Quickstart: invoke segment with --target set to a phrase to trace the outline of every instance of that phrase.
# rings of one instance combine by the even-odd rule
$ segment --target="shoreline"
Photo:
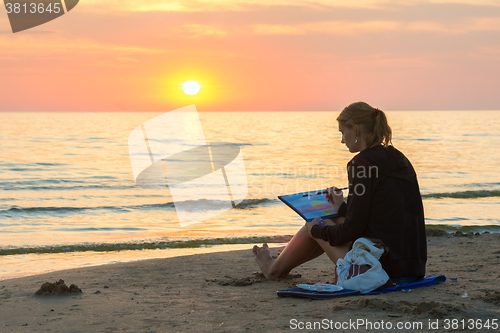
[[[9,254],[17,249],[6,250],[0,253],[0,282],[10,279],[49,273],[53,271],[89,267],[117,263],[121,263],[158,258],[166,258],[207,253],[224,252],[242,249],[250,249],[255,245],[261,245],[263,241],[273,246],[286,246],[285,240],[291,239],[292,235],[274,235],[266,236],[261,235],[244,237],[244,242],[240,243],[236,242],[223,242],[219,244],[215,243],[213,239],[186,240],[185,243],[201,241],[201,245],[195,247],[191,246],[170,247],[165,248],[166,243],[150,242],[145,242],[146,246],[142,248],[134,242],[129,250],[122,244],[118,244],[117,250],[99,250],[67,251],[68,246],[57,246],[53,247],[47,246],[50,252],[36,252],[37,247],[27,248],[34,252]],[[460,230],[442,225],[426,225],[427,236],[451,236],[489,234],[500,234],[495,228],[486,228],[489,226],[480,226],[485,230],[480,233],[476,230],[476,226],[462,226]],[[73,247],[78,248],[111,248],[114,244],[106,244],[102,246],[93,244],[85,245],[78,244]]]
[[[250,250],[255,245],[262,245],[260,244],[224,244],[204,247],[188,248],[154,249],[132,250],[97,252],[90,251],[86,252],[74,252],[52,253],[13,255],[3,258],[0,267],[0,284],[4,281],[20,278],[45,274],[53,272],[75,269],[93,267],[155,259],[166,259],[170,258],[194,255],[242,250]],[[29,257],[29,261],[20,264],[15,262],[17,256]],[[56,265],[61,267],[54,269],[45,268],[50,265]],[[281,246],[287,245],[285,243],[271,243],[272,245]],[[26,265],[31,263],[30,269],[26,268]],[[40,266],[44,268],[31,268],[34,266]],[[15,269],[17,273],[10,273]]]
[[[498,245],[500,234],[462,235],[428,236],[427,275],[445,274],[448,279],[445,283],[406,292],[397,292],[368,296],[358,296],[318,301],[296,298],[279,298],[275,291],[292,287],[299,283],[333,283],[333,263],[324,255],[293,270],[289,278],[271,281],[263,279],[259,274],[251,250],[244,250],[175,257],[166,259],[153,259],[73,269],[0,281],[0,332],[44,331],[61,332],[104,332],[118,330],[128,332],[208,332],[215,331],[230,332],[289,331],[294,323],[320,322],[325,319],[337,322],[347,322],[361,319],[373,322],[421,322],[425,332],[430,320],[438,320],[442,331],[445,319],[474,319],[487,320],[500,319],[500,251]],[[33,296],[43,282],[56,282],[61,278],[67,285],[76,284],[84,293],[70,296]],[[397,332],[415,332],[402,329]],[[367,330],[358,327],[359,332]]]

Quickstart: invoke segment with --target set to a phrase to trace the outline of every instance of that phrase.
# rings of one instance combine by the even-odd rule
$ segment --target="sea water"
[[[245,163],[248,187],[247,198],[234,208],[203,222],[183,227],[179,224],[171,194],[164,189],[143,189],[135,184],[129,156],[128,137],[131,131],[161,113],[49,113],[0,113],[0,280],[55,270],[114,262],[238,249],[250,249],[252,244],[265,242],[284,243],[304,224],[303,220],[279,200],[276,196],[335,186],[347,187],[346,164],[353,156],[342,143],[336,120],[337,112],[199,112],[205,138],[210,142],[228,142],[240,145]],[[393,144],[410,159],[417,172],[424,204],[427,226],[451,231],[500,232],[500,111],[402,111],[387,113],[394,135]],[[200,210],[210,206],[210,201],[199,201]]]

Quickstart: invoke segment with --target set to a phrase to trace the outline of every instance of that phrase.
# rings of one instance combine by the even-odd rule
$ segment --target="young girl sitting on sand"
[[[335,187],[329,188],[326,198],[341,216],[336,218],[323,220],[316,218],[300,229],[276,259],[272,258],[267,243],[253,248],[255,259],[265,277],[270,279],[284,277],[294,268],[325,253],[335,263],[346,255],[353,241],[359,238],[364,237],[382,245],[387,253],[380,258],[380,262],[392,281],[398,283],[415,281],[424,276],[427,253],[423,207],[416,174],[409,160],[399,151],[391,145],[392,132],[384,112],[363,102],[357,102],[346,107],[340,114],[337,119],[342,137],[341,143],[345,144],[351,153],[358,153],[347,165],[349,185],[349,194],[346,205],[343,198],[343,193]]]

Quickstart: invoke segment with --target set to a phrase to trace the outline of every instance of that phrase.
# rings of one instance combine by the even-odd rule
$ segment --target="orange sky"
[[[221,0],[179,1],[83,0],[72,11],[58,19],[27,31],[12,34],[5,9],[0,11],[0,111],[168,111],[195,103],[199,111],[276,111],[339,110],[351,102],[363,100],[384,110],[500,110],[500,0],[419,1],[415,0],[361,0],[357,1],[323,0],[298,1],[288,0]],[[188,96],[182,92],[182,82],[196,80],[203,86],[198,96]]]

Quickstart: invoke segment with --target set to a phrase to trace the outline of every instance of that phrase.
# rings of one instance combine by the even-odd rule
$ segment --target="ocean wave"
[[[472,183],[456,184],[451,186],[458,187],[474,188],[479,187],[486,187],[490,188],[495,187],[499,187],[500,185],[500,183],[499,182],[496,182],[492,183]]]
[[[111,205],[107,206],[83,207],[23,207],[14,205],[0,211],[0,216],[15,217],[26,215],[31,216],[35,214],[76,214],[84,212],[103,212],[126,213],[139,210],[175,210],[175,206],[174,202],[166,202],[162,203],[158,203],[135,205]],[[448,192],[436,193],[429,193],[421,195],[423,199],[472,199],[494,197],[500,197],[500,190],[473,190],[469,191]],[[207,211],[221,209],[227,207],[227,201],[216,200],[201,199],[197,200],[178,201],[177,204],[184,204],[184,207],[191,207],[199,211]],[[262,198],[256,198],[254,199],[246,199],[240,203],[234,208],[239,210],[248,209],[270,205],[278,205],[282,203],[278,199]]]
[[[239,209],[252,208],[261,205],[273,204],[277,203],[281,203],[281,201],[277,199],[260,198],[262,199],[245,199],[234,208]]]
[[[500,233],[500,225],[469,225],[457,226],[441,224],[426,224],[426,229],[439,229],[444,230],[450,233],[460,231],[465,233],[469,232],[480,233],[488,232],[493,233]]]
[[[0,210],[0,216],[4,215],[13,216],[11,215],[48,213],[65,214],[78,213],[88,211],[101,211],[99,210],[118,212],[129,212],[133,210],[159,210],[164,209],[171,210],[175,209],[175,204],[172,202],[149,204],[125,206],[108,206],[86,207],[26,207],[12,206],[8,209]],[[199,200],[178,201],[183,204],[187,203],[192,207],[200,211],[207,211],[222,208],[227,206],[227,201],[201,199]],[[247,199],[238,204],[234,209],[251,209],[263,205],[281,202],[277,200],[262,198],[264,199]]]
[[[50,213],[78,213],[88,211],[100,211],[100,210],[117,212],[121,211],[126,212],[130,212],[130,210],[139,209],[172,209],[175,207],[173,203],[163,203],[159,204],[151,204],[132,206],[108,206],[86,207],[26,207],[12,206],[8,209],[0,211],[0,216],[5,215],[27,214]]]
[[[469,190],[471,191],[448,192],[438,193],[434,193],[422,194],[422,198],[426,199],[431,198],[448,198],[471,199],[479,198],[494,197],[500,197],[500,190]]]
[[[13,184],[0,184],[0,190],[11,191],[53,191],[58,190],[62,191],[81,190],[93,190],[97,189],[116,190],[127,190],[132,189],[137,187],[134,185],[112,185],[100,184],[78,185],[70,185],[70,186],[63,184],[60,186],[34,185],[27,185],[23,186],[18,184]]]
[[[281,243],[288,243],[292,237],[291,235],[276,235],[271,236],[236,237],[232,238],[217,238],[163,241],[128,242],[120,243],[90,243],[28,247],[0,247],[0,256],[16,255],[35,254],[83,252],[111,252],[133,250],[144,250],[194,248],[198,248],[210,246],[244,244]],[[487,232],[494,233],[500,233],[500,225],[478,225],[456,226],[438,224],[434,225],[426,225],[426,229],[440,229],[452,233],[459,231],[466,233],[483,233]]]
[[[263,236],[232,238],[219,238],[205,239],[165,241],[151,242],[121,243],[88,243],[68,245],[45,246],[33,247],[12,247],[0,248],[0,256],[13,255],[35,254],[56,253],[81,252],[106,252],[132,250],[157,249],[195,248],[210,246],[240,244],[282,243],[289,242],[292,236],[288,235],[279,235],[277,236]]]

